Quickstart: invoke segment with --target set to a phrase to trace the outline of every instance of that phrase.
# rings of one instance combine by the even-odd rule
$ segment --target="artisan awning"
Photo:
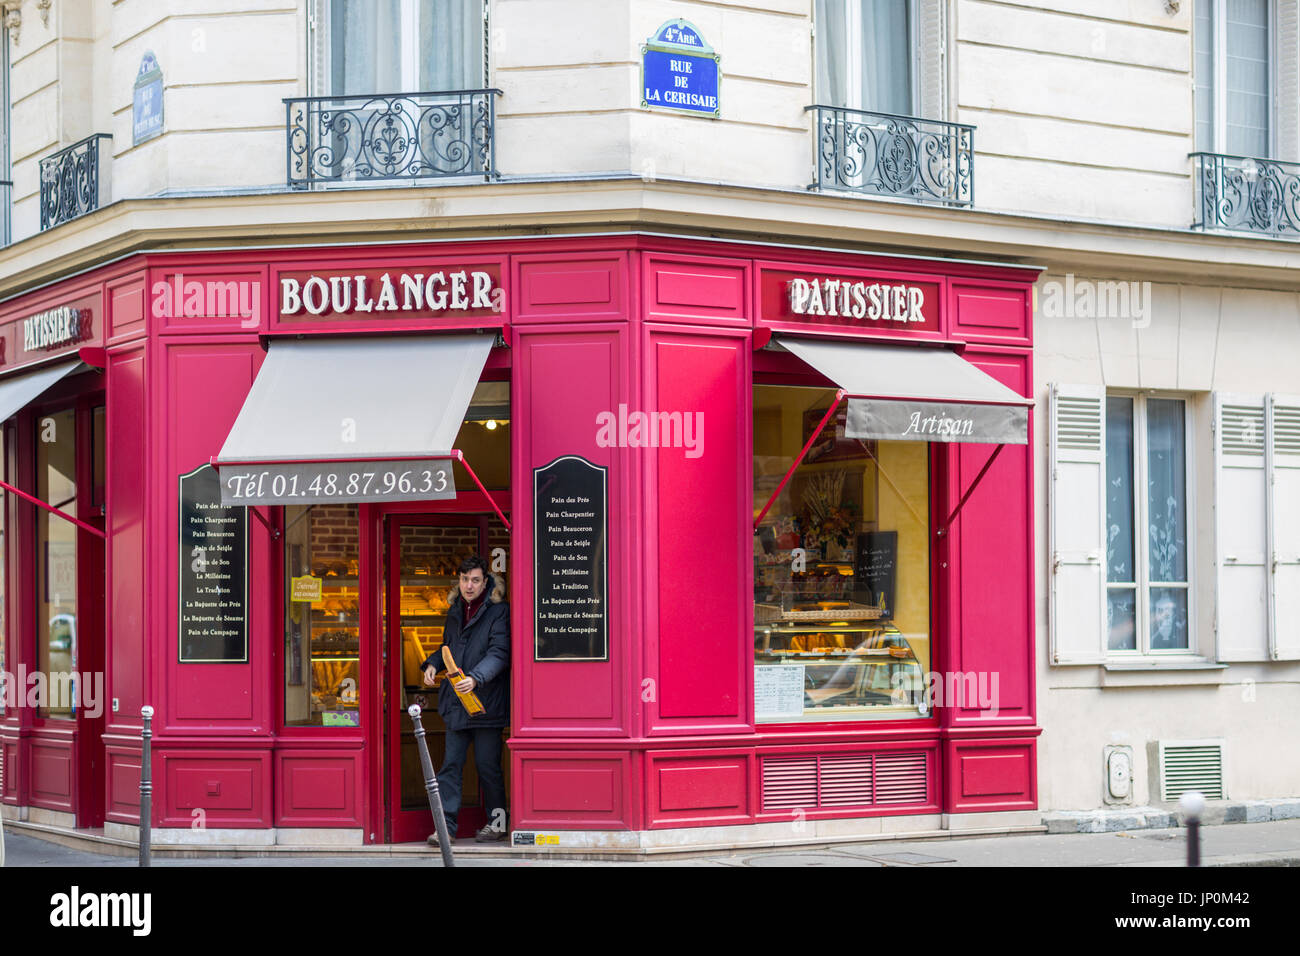
[[[841,387],[848,398],[845,438],[1008,444],[1026,444],[1030,401],[952,352],[937,348],[868,344],[781,337],[780,344]]]
[[[455,498],[450,465],[454,442],[495,338],[492,334],[274,341],[215,464],[220,472],[223,505],[247,505]]]
[[[74,360],[53,366],[31,371],[0,382],[0,421],[7,420],[58,382],[76,370],[88,367],[78,360]]]

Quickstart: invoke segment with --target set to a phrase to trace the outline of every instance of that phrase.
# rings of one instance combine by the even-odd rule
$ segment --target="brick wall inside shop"
[[[348,569],[336,568],[332,569],[340,573],[356,574],[355,562],[359,559],[359,534],[357,505],[319,505],[313,508],[307,519],[310,523],[310,543],[313,569],[322,564],[344,564]]]

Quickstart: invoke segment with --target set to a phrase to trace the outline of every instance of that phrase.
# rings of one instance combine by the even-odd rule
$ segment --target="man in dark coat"
[[[445,760],[437,777],[449,834],[454,840],[461,801],[463,768],[472,743],[478,778],[489,822],[475,836],[477,842],[503,841],[507,835],[506,798],[502,768],[502,729],[509,726],[510,683],[509,678],[510,646],[509,607],[505,600],[505,585],[488,573],[488,563],[480,556],[466,558],[459,567],[459,584],[451,596],[442,638],[464,676],[457,682],[444,680],[440,688],[438,709],[447,727]],[[422,663],[425,684],[432,687],[436,673],[445,668],[440,648]],[[484,712],[470,717],[455,691],[473,691],[484,706]],[[437,834],[431,834],[428,843],[437,845]]]

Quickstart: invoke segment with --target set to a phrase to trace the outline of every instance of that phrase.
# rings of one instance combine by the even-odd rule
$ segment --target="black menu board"
[[[856,541],[854,568],[854,589],[857,602],[883,608],[883,618],[892,619],[895,611],[894,605],[898,546],[898,533],[894,531],[878,531],[859,534]]]
[[[608,660],[607,556],[607,469],[578,456],[564,456],[534,471],[534,578],[536,609],[535,661]]]
[[[222,506],[219,477],[213,466],[205,465],[179,478],[178,562],[179,566],[179,661],[185,663],[212,662],[246,662],[248,657],[247,578],[247,508]]]

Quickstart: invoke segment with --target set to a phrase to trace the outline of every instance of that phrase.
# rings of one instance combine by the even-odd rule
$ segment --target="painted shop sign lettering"
[[[247,509],[223,506],[217,471],[210,465],[205,465],[179,478],[178,560],[179,564],[179,661],[183,663],[248,661],[247,573],[248,569]]]
[[[952,443],[994,443],[1027,444],[1028,408],[1024,406],[981,405],[960,403],[918,402],[855,398],[848,400],[847,426],[845,433],[847,438]]]
[[[380,314],[401,318],[455,314],[470,316],[500,315],[505,308],[504,295],[494,268],[486,269],[370,270],[347,274],[284,274],[279,277],[279,309],[281,318],[345,316],[354,318]]]
[[[608,660],[607,528],[607,469],[578,456],[564,456],[534,471],[534,577],[536,608],[535,661]]]
[[[51,350],[70,343],[83,341],[91,336],[91,309],[77,309],[65,306],[43,312],[23,320],[23,349],[27,352],[42,350]]]
[[[677,19],[665,23],[642,47],[642,108],[662,109],[715,118],[720,117],[719,81],[720,75],[720,56],[704,42],[697,29],[685,20]]]
[[[939,332],[942,283],[849,272],[812,274],[791,270],[765,269],[761,275],[761,317],[769,321],[787,321],[825,325],[845,325],[877,331],[916,332]]]
[[[222,464],[220,470],[220,499],[222,504],[251,506],[324,502],[342,503],[417,500],[450,500],[456,497],[451,460],[423,460],[297,462],[259,465]]]

